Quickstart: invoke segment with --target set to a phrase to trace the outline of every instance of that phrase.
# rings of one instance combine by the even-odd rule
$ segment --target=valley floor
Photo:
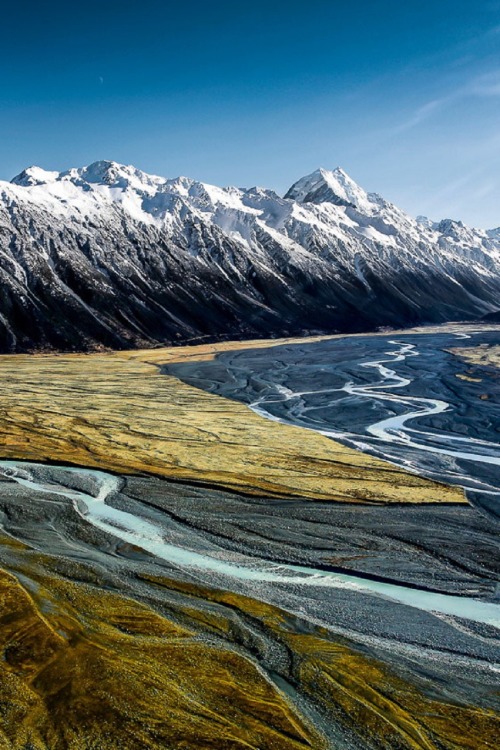
[[[205,392],[161,371],[160,367],[211,360],[217,353],[293,344],[289,341],[270,341],[87,355],[0,356],[0,430],[2,434],[0,497],[0,653],[0,748],[62,750],[169,748],[255,748],[426,749],[493,748],[500,728],[497,683],[500,607],[495,597],[500,546],[496,521],[468,503],[461,488],[425,478],[304,428],[267,420],[236,401]]]

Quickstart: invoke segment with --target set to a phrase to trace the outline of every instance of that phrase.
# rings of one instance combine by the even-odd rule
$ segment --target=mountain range
[[[367,193],[341,169],[317,171],[297,181],[283,197],[266,188],[220,188],[183,177],[167,179],[109,161],[58,173],[31,166],[9,182],[0,182],[0,351],[7,352],[147,347],[162,343],[314,333],[349,332],[494,316],[500,305],[500,230],[471,229],[459,221],[414,219],[376,193]]]

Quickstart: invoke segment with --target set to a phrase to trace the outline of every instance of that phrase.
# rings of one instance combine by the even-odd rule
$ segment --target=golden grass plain
[[[217,352],[280,343],[259,341],[123,352],[55,355],[0,355],[0,437],[3,458],[78,465],[125,473],[145,473],[171,479],[217,486],[246,493],[347,502],[389,503],[466,503],[461,490],[429,481],[382,461],[341,445],[314,432],[269,421],[257,415],[244,405],[196,389],[160,372],[160,364],[214,357]]]

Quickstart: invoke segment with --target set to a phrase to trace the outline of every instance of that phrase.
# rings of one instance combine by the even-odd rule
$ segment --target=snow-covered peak
[[[12,184],[25,187],[47,184],[54,181],[59,177],[59,173],[56,171],[51,171],[45,170],[37,166],[30,166],[14,177],[11,181]]]
[[[9,183],[0,183],[0,193],[7,201],[38,206],[58,217],[78,221],[83,217],[97,217],[108,222],[119,214],[145,225],[152,225],[169,234],[183,231],[188,220],[216,227],[248,247],[264,231],[286,243],[299,240],[309,247],[349,241],[354,236],[368,248],[390,248],[393,252],[404,235],[414,243],[440,243],[444,247],[451,243],[461,247],[486,243],[487,249],[499,247],[500,230],[475,230],[450,220],[434,222],[422,216],[415,220],[376,193],[366,193],[340,166],[333,170],[319,169],[297,181],[283,199],[272,191],[259,187],[247,189],[234,187],[222,188],[185,177],[170,179],[148,174],[132,166],[102,159],[82,168],[74,168],[63,172],[47,171],[35,166],[26,169]]]
[[[73,168],[62,172],[48,171],[36,166],[29,167],[11,180],[11,184],[26,187],[49,185],[56,182],[63,183],[72,183],[80,188],[83,183],[106,186],[112,188],[130,189],[140,191],[155,188],[165,183],[167,179],[148,174],[130,165],[122,165],[113,161],[100,160],[81,168]]]
[[[41,206],[59,216],[83,216],[97,215],[117,204],[134,219],[141,222],[161,224],[172,202],[164,197],[168,191],[168,179],[145,173],[131,165],[123,165],[113,161],[101,160],[84,167],[71,169],[61,172],[49,172],[37,167],[29,167],[11,181],[10,187],[17,199]]]
[[[145,190],[149,192],[151,189],[155,189],[166,182],[165,178],[160,177],[146,173],[130,165],[124,165],[111,161],[96,161],[88,166],[80,169],[73,169],[60,174],[60,179],[68,179],[76,183],[80,179],[90,184],[101,185],[124,190],[131,189],[140,192]]]
[[[416,218],[416,222],[420,225],[427,228],[428,229],[432,230],[436,228],[436,227],[439,222],[435,222],[426,216],[422,215],[418,215]]]
[[[297,181],[286,194],[285,198],[294,200],[301,203],[330,203],[338,205],[351,207],[363,212],[371,213],[384,202],[377,194],[367,194],[342,168],[338,167],[332,171],[321,168]]]

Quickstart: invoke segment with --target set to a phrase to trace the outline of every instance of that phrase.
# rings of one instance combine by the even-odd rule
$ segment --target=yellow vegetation
[[[220,486],[249,493],[264,493],[280,497],[299,496],[327,500],[385,503],[396,502],[465,502],[461,490],[433,483],[330,440],[314,432],[265,420],[243,405],[193,388],[159,372],[158,365],[186,358],[213,356],[215,349],[243,347],[249,343],[84,355],[8,355],[0,357],[0,439],[3,457],[89,466],[125,473],[146,473],[181,480]]]
[[[449,350],[450,352],[471,363],[476,365],[500,368],[500,345],[482,345],[474,347],[456,347]]]
[[[27,553],[21,575],[31,580],[33,589],[30,593],[11,575],[0,569],[0,748],[48,750],[161,750],[168,748],[189,748],[221,750],[295,750],[325,747],[322,739],[250,658],[224,645],[211,645],[195,638],[197,632],[181,627],[137,601],[88,585],[72,583],[50,573],[50,559]]]
[[[321,628],[306,635],[297,634],[289,626],[290,615],[264,603],[229,592],[221,592],[170,580],[147,576],[147,580],[157,585],[175,588],[201,600],[212,601],[242,612],[263,622],[294,654],[297,667],[296,675],[302,690],[329,712],[334,712],[339,722],[353,729],[372,743],[375,737],[381,748],[407,750],[484,750],[496,747],[494,738],[500,735],[500,718],[496,712],[473,706],[465,706],[427,696],[422,690],[397,676],[391,669],[379,661],[356,652],[341,639],[337,640]]]
[[[50,750],[148,750],[196,748],[200,750],[324,750],[328,743],[252,659],[230,646],[236,615],[253,628],[263,628],[293,655],[292,680],[346,730],[378,742],[381,748],[407,750],[487,750],[500,726],[495,712],[427,696],[422,689],[405,681],[380,661],[357,652],[343,639],[337,639],[320,627],[303,636],[289,613],[250,598],[147,574],[142,577],[154,596],[155,588],[177,593],[177,623],[149,606],[93,585],[71,582],[55,573],[55,560],[15,543],[13,561],[15,576],[0,570],[0,748]],[[209,640],[211,633],[226,639],[216,645]],[[0,537],[1,544],[11,544],[7,537]],[[86,575],[90,581],[94,574],[88,569]]]

